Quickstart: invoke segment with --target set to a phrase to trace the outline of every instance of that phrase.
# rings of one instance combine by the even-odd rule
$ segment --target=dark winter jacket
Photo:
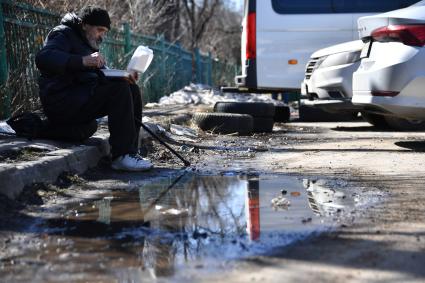
[[[49,118],[71,116],[78,112],[79,108],[85,103],[93,92],[98,83],[98,74],[94,71],[84,67],[82,61],[82,57],[98,51],[90,47],[81,29],[81,19],[73,13],[69,13],[62,18],[61,24],[50,31],[42,49],[36,54],[36,64],[41,73],[39,80],[40,97],[44,110]]]

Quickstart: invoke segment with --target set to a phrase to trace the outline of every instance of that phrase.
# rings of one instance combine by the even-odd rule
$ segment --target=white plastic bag
[[[127,68],[128,71],[135,71],[140,72],[142,73],[146,71],[152,61],[153,57],[153,51],[149,48],[145,46],[139,45],[133,54],[132,58],[131,58]]]

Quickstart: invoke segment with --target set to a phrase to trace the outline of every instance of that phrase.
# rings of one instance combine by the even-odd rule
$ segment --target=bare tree
[[[196,68],[195,63],[195,49],[199,47],[199,43],[204,34],[208,24],[213,16],[216,9],[221,3],[221,0],[204,0],[200,1],[192,0],[182,0],[185,12],[185,26],[189,32],[188,34],[189,42],[189,48],[192,53],[192,77],[195,78],[195,72]]]
[[[216,14],[221,15],[212,18],[205,32],[209,36],[204,36],[200,41],[200,45],[202,50],[211,52],[216,57],[227,60],[233,64],[239,64],[240,54],[241,28],[242,15],[238,12],[230,9],[224,5],[220,5],[217,9]]]
[[[200,40],[204,34],[207,26],[213,16],[216,9],[221,4],[221,0],[205,0],[201,1],[189,0],[182,0],[185,11],[186,16],[185,18],[186,22],[186,26],[190,31],[189,35],[190,41],[190,48],[192,51],[199,46]]]
[[[181,35],[180,32],[180,0],[153,0],[153,8],[155,12],[156,16],[155,31],[156,34],[162,34],[167,41],[173,42],[179,39]]]
[[[128,22],[133,32],[151,35],[164,35],[165,39],[173,43],[178,41],[193,53],[195,49],[199,48],[205,52],[211,52],[213,56],[228,60],[233,63],[237,61],[240,56],[240,23],[241,15],[231,9],[220,0],[102,0],[17,0],[62,14],[71,11],[77,11],[88,5],[97,5],[109,11],[114,28],[121,28],[121,23]]]

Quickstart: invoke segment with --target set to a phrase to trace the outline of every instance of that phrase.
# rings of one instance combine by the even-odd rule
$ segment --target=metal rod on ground
[[[170,151],[182,161],[186,167],[190,166],[190,162],[185,159],[178,153],[176,151],[163,141],[155,134],[145,125],[142,122],[141,125],[143,128],[145,130],[162,145],[165,147]]]

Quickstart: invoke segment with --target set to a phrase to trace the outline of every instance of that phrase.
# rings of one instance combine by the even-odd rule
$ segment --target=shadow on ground
[[[415,152],[425,152],[425,141],[421,140],[423,141],[404,141],[396,142],[395,145],[396,145],[403,148],[409,149]]]
[[[324,235],[309,241],[304,241],[297,244],[281,250],[277,250],[273,255],[250,260],[253,264],[260,267],[271,266],[278,267],[280,259],[286,259],[299,261],[316,263],[321,265],[340,266],[346,268],[355,268],[361,270],[378,270],[386,272],[398,272],[407,274],[421,278],[425,278],[425,270],[422,265],[425,260],[425,252],[418,250],[415,251],[394,249],[390,242],[360,239],[356,236],[365,237],[381,234],[377,231],[373,233],[367,232],[355,233],[356,238],[350,238],[354,235],[349,231],[336,234],[332,234]],[[410,237],[418,239],[425,236],[425,230],[418,233],[402,233],[402,237]],[[385,231],[386,234],[397,234],[398,232]],[[346,248],[347,253],[340,253]]]

